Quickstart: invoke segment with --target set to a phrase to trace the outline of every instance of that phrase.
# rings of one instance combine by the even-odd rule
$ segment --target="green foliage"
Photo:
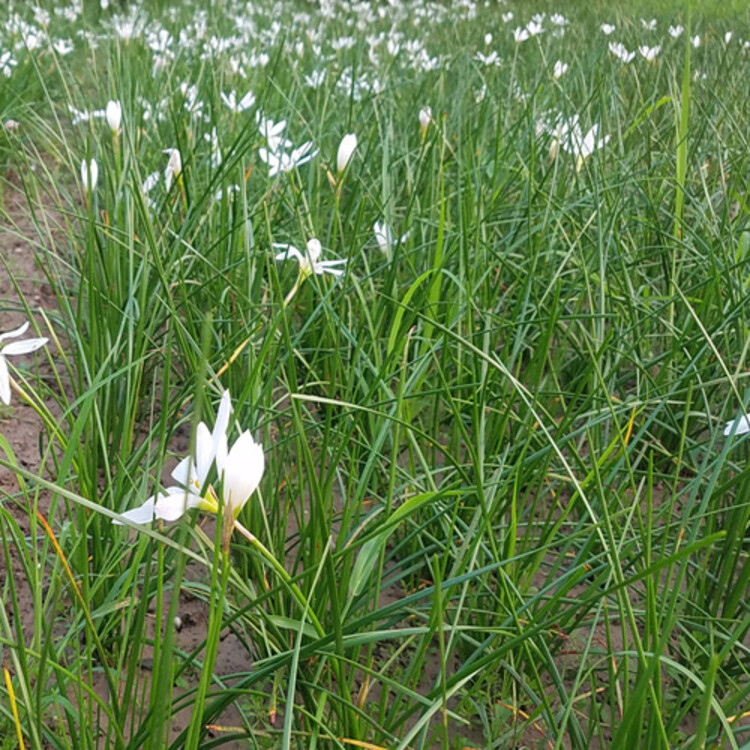
[[[11,666],[24,739],[30,747],[203,748],[239,741],[250,747],[352,747],[347,739],[384,747],[738,747],[748,740],[739,717],[749,706],[747,438],[721,434],[747,403],[748,256],[746,14],[730,3],[704,4],[690,17],[700,48],[666,34],[668,23],[687,22],[677,2],[617,10],[540,3],[538,9],[569,15],[566,35],[543,34],[515,46],[510,32],[532,14],[526,3],[477,8],[477,18],[444,19],[423,32],[437,69],[418,70],[363,37],[389,27],[389,17],[352,31],[344,11],[320,24],[329,37],[353,34],[354,45],[328,53],[326,81],[315,89],[303,79],[322,63],[286,4],[281,15],[305,47],[297,65],[294,34],[268,47],[269,63],[236,74],[228,53],[197,54],[193,23],[205,5],[206,39],[238,33],[234,3],[181,4],[154,12],[180,43],[160,67],[144,38],[120,39],[111,31],[112,12],[91,7],[74,22],[53,13],[49,34],[92,40],[68,55],[19,48],[13,77],[0,79],[0,115],[20,121],[19,131],[0,131],[7,235],[33,249],[51,301],[41,309],[1,251],[15,294],[0,309],[25,314],[51,342],[47,356],[11,372],[39,417],[41,460],[29,470],[4,423],[0,460],[20,489],[2,488],[0,661]],[[112,525],[112,520],[158,490],[228,388],[237,424],[252,431],[266,449],[265,478],[238,518],[257,543],[235,533],[227,556],[213,522],[197,514],[151,528]],[[271,178],[259,150],[269,145],[253,119],[256,110],[280,122],[295,147],[310,138],[320,155],[298,168]],[[273,260],[281,242],[303,249],[311,237],[321,240],[324,260],[346,259],[343,277],[311,274],[299,286],[298,264]],[[606,145],[581,162],[553,142],[558,115],[611,136]],[[116,137],[101,118],[72,125],[70,109],[102,109],[109,98],[123,103],[123,128]],[[628,46],[662,43],[657,61],[621,64],[606,48],[615,38]],[[348,131],[359,136],[354,159],[335,184],[337,145]],[[219,96],[233,89],[257,97],[248,112],[230,112]],[[82,193],[79,168],[83,158],[99,162],[99,185]],[[384,219],[401,240],[382,253],[371,227]],[[165,190],[166,147],[180,149],[183,170]],[[6,685],[1,685],[0,734],[16,733]],[[384,87],[355,96],[360,69]],[[473,56],[497,47],[505,61],[497,68]],[[658,16],[658,33],[642,30],[638,13]],[[417,112],[429,104],[433,118],[422,137]],[[172,624],[191,613],[193,640]],[[558,80],[550,74],[556,58],[571,66]],[[612,39],[598,32],[605,20],[619,26]],[[274,22],[259,11],[251,18],[264,28]],[[22,214],[7,200],[22,194]]]

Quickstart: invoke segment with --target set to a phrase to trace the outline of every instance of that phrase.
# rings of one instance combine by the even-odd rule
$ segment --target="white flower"
[[[10,51],[0,54],[0,72],[2,72],[5,77],[11,77],[13,70],[13,68],[17,66],[17,61],[12,56]]]
[[[52,46],[56,53],[61,56],[65,56],[71,53],[74,49],[74,45],[72,40],[68,39],[60,39],[53,42]]]
[[[600,26],[601,30],[604,34],[608,36],[612,34],[616,30],[616,26],[609,24],[605,23]]]
[[[225,105],[234,113],[240,113],[245,111],[253,106],[255,102],[255,96],[250,90],[237,102],[235,92],[233,89],[228,95],[221,93],[220,96]]]
[[[649,62],[651,62],[655,60],[659,53],[661,48],[659,44],[653,47],[649,47],[646,45],[641,45],[638,49],[641,56]]]
[[[168,163],[164,173],[166,184],[166,189],[169,193],[173,179],[179,178],[182,168],[181,156],[179,150],[175,148],[168,148],[163,150],[164,153],[169,155]]]
[[[726,31],[724,35],[724,42],[725,44],[729,44],[733,37],[733,32],[731,31]]]
[[[409,232],[405,233],[402,237],[396,239],[389,225],[384,221],[380,222],[375,222],[373,229],[378,246],[381,252],[386,255],[390,255],[391,249],[395,246],[404,242],[408,239]]]
[[[502,13],[501,16],[501,20],[506,24],[513,20],[514,16],[513,12],[509,12]]]
[[[701,39],[700,35],[696,35],[691,38],[691,43],[694,48],[698,48],[699,47],[701,43]]]
[[[674,26],[670,25],[668,28],[668,32],[671,37],[676,39],[680,37],[684,31],[684,27],[681,25]]]
[[[731,434],[740,435],[750,432],[750,418],[746,413],[734,420],[727,422],[724,431],[724,436],[730,436]]]
[[[530,35],[529,31],[524,28],[517,27],[513,33],[514,39],[516,43],[521,43],[529,39]]]
[[[598,123],[592,126],[584,137],[581,129],[578,116],[576,115],[566,121],[560,115],[553,126],[544,123],[541,128],[550,133],[553,139],[551,154],[554,158],[558,144],[567,152],[577,157],[576,169],[580,170],[586,158],[606,145],[610,139],[609,135],[598,139],[599,127]]]
[[[269,177],[274,177],[282,172],[289,172],[296,168],[308,162],[317,155],[318,150],[311,150],[313,146],[313,141],[308,141],[298,148],[289,153],[282,151],[272,151],[262,147],[257,151],[260,157],[269,167]]]
[[[339,174],[344,172],[352,157],[358,143],[356,134],[350,133],[343,137],[338,148],[337,157],[337,170]]]
[[[120,102],[109,100],[105,110],[107,122],[109,127],[113,133],[117,133],[120,128],[122,117],[122,108]]]
[[[46,344],[48,340],[47,338],[33,338],[11,343],[0,346],[0,400],[6,405],[10,405],[10,375],[5,357],[26,354],[33,352]],[[17,337],[23,335],[29,326],[28,321],[15,330],[0,335],[0,345],[4,340]]]
[[[304,76],[305,84],[309,87],[317,89],[324,83],[326,76],[326,70],[315,70],[310,74]]]
[[[640,18],[641,24],[644,29],[652,31],[656,29],[657,23],[657,19],[652,19],[648,21],[647,20]]]
[[[305,254],[291,244],[273,243],[274,248],[284,250],[275,256],[275,261],[281,261],[293,258],[298,261],[300,274],[303,278],[312,274],[321,275],[329,273],[335,276],[340,276],[344,274],[344,270],[336,267],[347,263],[347,259],[342,259],[326,261],[321,261],[322,247],[320,241],[313,237],[307,242]]]
[[[419,114],[419,119],[420,125],[422,129],[426,129],[429,125],[432,120],[432,112],[431,107],[427,106],[420,109]]]
[[[623,44],[616,42],[609,42],[609,51],[625,63],[631,62],[634,58],[636,53],[628,51]]]
[[[259,485],[264,471],[264,453],[261,445],[255,442],[250,431],[244,431],[228,451],[226,437],[218,445],[216,456],[216,463],[222,489],[222,496],[226,510],[235,520],[250,497]]]
[[[95,190],[98,179],[98,166],[96,160],[92,159],[88,162],[84,159],[81,163],[81,179],[85,193],[92,192]]]
[[[567,72],[568,68],[568,64],[561,61],[557,60],[554,65],[553,72],[553,78],[558,79]]]
[[[214,513],[218,512],[218,503],[211,487],[204,493],[205,483],[218,452],[226,453],[227,432],[231,411],[231,403],[229,391],[224,391],[216,417],[213,433],[203,422],[199,422],[196,433],[195,456],[184,457],[170,474],[177,484],[148,498],[141,506],[125,512],[120,515],[135,524],[149,523],[155,519],[174,521],[181,517],[188,509],[197,508]],[[113,520],[113,524],[122,525],[121,521]]]
[[[533,19],[527,24],[526,29],[531,36],[535,36],[539,34],[543,33],[544,30],[540,19]]]
[[[275,123],[272,119],[266,118],[258,111],[256,114],[256,121],[260,134],[266,141],[268,148],[271,152],[276,152],[291,147],[291,142],[287,140],[282,136],[287,124],[285,120]]]
[[[554,25],[559,27],[563,27],[567,25],[568,21],[566,17],[560,14],[555,13],[550,16],[550,22]]]
[[[480,62],[484,65],[489,66],[493,65],[499,67],[502,63],[502,59],[497,52],[498,51],[493,51],[485,56],[482,52],[477,51],[475,55],[475,59]]]

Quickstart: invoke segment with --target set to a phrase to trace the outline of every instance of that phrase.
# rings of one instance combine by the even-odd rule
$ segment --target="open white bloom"
[[[316,238],[312,238],[307,242],[305,254],[291,244],[273,243],[273,247],[284,251],[275,256],[276,262],[294,258],[299,264],[300,275],[304,278],[312,274],[321,275],[328,273],[339,277],[345,273],[339,266],[346,264],[347,260],[343,259],[324,261],[320,260],[322,253],[322,245]]]
[[[501,18],[502,22],[507,24],[508,23],[513,20],[514,16],[513,12],[509,11],[501,14]]]
[[[737,419],[727,422],[723,434],[726,436],[730,436],[731,434],[740,435],[750,432],[750,417],[746,414],[745,414],[738,417]]]
[[[513,32],[514,40],[517,43],[522,43],[530,38],[530,32],[525,28],[516,27]]]
[[[318,149],[312,150],[313,145],[313,141],[308,141],[298,148],[289,153],[282,151],[272,151],[263,147],[258,150],[259,157],[269,166],[269,177],[274,177],[282,172],[289,172],[296,168],[308,162],[317,155]]]
[[[608,36],[612,34],[616,30],[616,26],[609,24],[605,23],[600,26],[601,30],[604,34]]]
[[[609,51],[617,57],[623,62],[628,63],[634,59],[636,53],[627,50],[624,45],[618,42],[609,42]]]
[[[92,159],[88,162],[84,159],[81,163],[81,179],[85,193],[92,192],[95,190],[98,179],[98,166],[96,160]]]
[[[641,45],[638,49],[641,56],[649,62],[651,62],[655,60],[659,53],[661,48],[659,44],[653,47],[650,47],[646,45]]]
[[[61,56],[65,56],[73,52],[74,48],[74,42],[70,39],[58,39],[53,42],[52,46],[56,53]]]
[[[122,108],[120,102],[111,100],[107,103],[105,111],[107,122],[109,127],[113,133],[117,133],[120,128],[122,117]]]
[[[231,403],[229,391],[225,391],[222,397],[212,433],[203,422],[199,423],[196,433],[195,456],[184,457],[170,474],[177,484],[148,498],[141,506],[125,512],[120,515],[135,524],[145,524],[157,519],[167,521],[174,521],[181,517],[188,509],[197,508],[214,513],[218,512],[218,501],[212,488],[206,486],[206,481],[218,453],[226,454],[227,432],[231,411]],[[121,521],[113,519],[114,524],[121,525]]]
[[[497,51],[493,51],[486,55],[479,51],[477,51],[475,55],[476,60],[486,66],[495,66],[500,67],[502,63],[502,59]]]
[[[532,19],[527,25],[526,29],[531,36],[535,36],[544,32],[541,20]]]
[[[555,13],[550,16],[550,22],[554,25],[559,27],[563,27],[567,25],[568,21],[566,17],[560,14]]]
[[[48,338],[33,338],[2,345],[3,341],[10,338],[16,338],[24,334],[30,324],[27,322],[18,328],[6,333],[0,334],[0,401],[7,405],[10,405],[10,377],[6,357],[27,354],[32,352],[43,346],[48,342]]]
[[[283,133],[287,124],[285,120],[275,123],[272,119],[264,117],[259,110],[256,113],[256,121],[260,134],[266,141],[268,148],[271,152],[277,152],[282,149],[286,149],[292,146],[291,142],[284,138]]]
[[[656,30],[657,20],[652,18],[648,21],[642,18],[640,19],[642,27],[646,30],[652,31]]]
[[[684,27],[681,25],[674,26],[670,25],[668,28],[668,32],[671,37],[676,39],[680,37],[684,31]]]
[[[339,174],[344,172],[352,157],[358,143],[356,134],[350,133],[344,136],[340,143],[337,154],[337,170]]]
[[[326,76],[327,70],[315,70],[310,74],[304,76],[305,84],[309,87],[317,89],[324,83]]]
[[[568,68],[568,64],[561,61],[562,60],[557,60],[554,65],[553,72],[553,78],[558,79],[567,72]]]
[[[255,102],[255,96],[250,90],[237,102],[235,91],[233,90],[227,95],[222,92],[220,95],[223,102],[232,112],[237,113],[243,112],[251,108]]]
[[[181,156],[179,150],[175,148],[168,148],[163,150],[164,153],[169,155],[168,163],[164,173],[166,184],[166,189],[169,193],[173,179],[179,178],[182,168]]]
[[[552,159],[556,154],[558,145],[577,158],[576,167],[579,171],[585,160],[596,151],[604,147],[610,139],[609,135],[598,139],[599,127],[598,123],[591,127],[584,136],[581,129],[577,114],[566,120],[560,114],[553,125],[542,123],[541,128],[552,135],[551,155]]]
[[[399,238],[395,238],[389,225],[384,221],[380,222],[375,222],[373,229],[378,246],[381,252],[386,255],[390,255],[391,249],[397,245],[404,242],[408,239],[409,231]]]

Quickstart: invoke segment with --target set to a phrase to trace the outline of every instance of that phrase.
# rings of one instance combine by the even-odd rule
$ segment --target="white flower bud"
[[[350,133],[343,137],[339,146],[337,156],[337,170],[339,174],[343,173],[350,161],[358,143],[356,134]]]
[[[113,133],[117,133],[119,131],[122,119],[122,108],[120,102],[110,100],[106,106],[106,119],[109,126]]]
[[[85,192],[93,191],[96,187],[98,176],[98,166],[96,160],[92,158],[88,164],[84,158],[81,163],[81,179]]]

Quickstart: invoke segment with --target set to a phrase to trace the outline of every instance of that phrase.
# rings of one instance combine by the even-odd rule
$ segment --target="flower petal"
[[[166,489],[166,494],[161,494],[156,501],[154,505],[154,513],[156,518],[169,522],[179,519],[187,510],[197,507],[201,501],[201,497],[180,487],[170,487]]]
[[[4,356],[0,352],[0,400],[6,405],[10,405],[10,377],[7,365]]]
[[[226,435],[232,410],[230,393],[227,389],[222,396],[217,413],[214,429],[212,434],[213,452],[216,456],[216,449],[222,435]]]
[[[155,499],[152,495],[139,507],[120,513],[121,517],[135,524],[144,524],[151,523],[154,519],[154,511]],[[120,520],[116,519],[112,519],[113,525],[126,525]]]
[[[724,431],[724,436],[730,436],[733,432],[736,436],[750,432],[750,416],[746,415],[743,415],[734,420],[727,422]]]
[[[301,252],[295,247],[289,244],[273,243],[273,247],[279,249],[284,249],[284,252],[280,253],[275,256],[275,261],[281,261],[293,258],[299,262],[301,262],[303,258]]]
[[[235,517],[258,486],[264,471],[264,453],[261,445],[255,442],[250,432],[245,430],[234,444],[226,457],[222,457],[220,469],[222,484],[222,492],[225,504],[231,507]]]
[[[17,342],[13,342],[8,344],[2,348],[2,355],[23,355],[35,351],[43,346],[48,342],[48,338],[34,338]]]
[[[10,338],[14,338],[19,336],[23,334],[27,330],[29,326],[29,322],[27,321],[18,328],[8,332],[0,334],[0,342],[6,339]]]
[[[195,460],[195,467],[197,484],[193,483],[189,490],[200,492],[204,484],[214,460],[215,454],[214,442],[212,436],[204,422],[200,422],[197,428],[196,435]]]

